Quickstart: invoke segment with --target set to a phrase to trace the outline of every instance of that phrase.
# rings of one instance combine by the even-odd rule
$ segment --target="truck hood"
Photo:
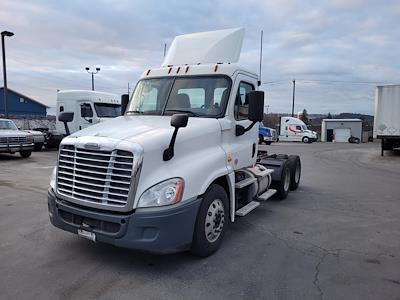
[[[127,141],[137,143],[148,149],[165,148],[169,144],[174,128],[170,126],[171,116],[141,116],[135,115],[133,116],[122,116],[108,121],[102,122],[79,131],[71,135],[71,138],[78,137],[85,137],[89,136],[106,138],[110,139]],[[221,129],[217,119],[207,118],[189,117],[188,125],[184,128],[180,128],[177,137],[176,144],[181,143],[211,134],[221,134]]]
[[[28,133],[17,130],[1,129],[0,130],[0,137],[23,137],[31,135]]]

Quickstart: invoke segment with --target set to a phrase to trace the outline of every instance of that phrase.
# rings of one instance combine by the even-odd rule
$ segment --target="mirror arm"
[[[67,122],[63,122],[65,128],[66,134],[68,137],[70,135],[69,126],[68,128]]]
[[[241,125],[236,125],[236,136],[240,136],[242,135],[253,128],[256,123],[259,123],[255,121],[254,121],[246,128],[245,128]]]
[[[167,161],[173,158],[174,154],[174,146],[178,130],[179,130],[179,127],[175,127],[170,143],[168,148],[164,150],[163,155],[163,160],[166,161]]]

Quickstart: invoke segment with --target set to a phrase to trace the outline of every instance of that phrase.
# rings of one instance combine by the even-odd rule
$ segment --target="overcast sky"
[[[106,91],[119,94],[126,93],[128,82],[133,86],[144,69],[158,66],[162,63],[164,43],[170,44],[175,35],[187,33],[237,27],[245,27],[246,34],[240,61],[246,67],[258,70],[260,30],[264,30],[262,82],[275,82],[261,86],[267,92],[266,103],[272,112],[287,112],[291,111],[292,80],[296,78],[296,112],[306,108],[310,113],[351,112],[372,113],[375,83],[400,83],[400,1],[331,0],[327,1],[294,1],[290,0],[234,1],[230,0],[208,1],[156,1],[148,0],[58,1],[42,0],[34,1],[0,0],[0,29],[14,32],[15,36],[6,39],[6,46],[9,87],[54,107],[57,89],[91,89],[91,77],[84,71],[85,66],[102,68],[95,78],[96,90]]]

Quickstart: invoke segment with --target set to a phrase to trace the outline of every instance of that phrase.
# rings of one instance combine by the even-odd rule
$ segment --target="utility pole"
[[[130,95],[130,83],[128,81],[128,95]]]
[[[166,51],[167,45],[168,44],[164,43],[164,58],[166,55]]]
[[[101,70],[99,69],[101,68],[97,67],[95,72],[91,72],[89,67],[86,67],[85,69],[90,75],[91,73],[92,85],[92,91],[94,91],[94,75],[98,73]]]
[[[291,116],[294,117],[294,111],[295,95],[295,83],[296,83],[294,79],[293,82],[293,91],[292,106],[292,112]]]
[[[8,31],[5,31],[1,32],[2,51],[3,69],[4,89],[4,99],[3,97],[4,105],[4,112],[6,120],[9,117],[8,112],[8,108],[7,89],[7,83],[6,64],[5,45],[5,36],[10,37],[14,35],[14,33]]]
[[[259,68],[259,85],[261,85],[262,75],[262,63],[263,47],[263,30],[261,30],[261,34],[260,47],[260,51]]]

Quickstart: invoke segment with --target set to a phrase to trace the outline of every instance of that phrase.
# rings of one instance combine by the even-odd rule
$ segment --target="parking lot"
[[[21,159],[16,155],[0,155],[0,290],[2,299],[114,299],[351,299],[400,299],[400,155],[380,157],[379,144],[290,144],[279,143],[268,147],[271,152],[301,155],[303,167],[300,188],[283,201],[270,201],[262,204],[258,209],[231,225],[220,250],[209,258],[200,259],[186,253],[163,256],[140,253],[103,244],[96,244],[55,228],[49,223],[46,197],[49,177],[56,159],[56,152],[34,152],[30,159]]]

